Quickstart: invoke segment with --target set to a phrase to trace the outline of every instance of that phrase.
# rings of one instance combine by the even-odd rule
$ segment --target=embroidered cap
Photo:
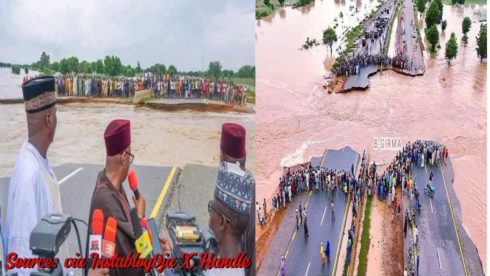
[[[50,76],[45,76],[32,79],[23,83],[22,88],[23,96],[25,107],[27,113],[34,113],[39,112],[54,106],[56,102],[56,98],[54,77]]]
[[[215,198],[228,207],[240,214],[249,215],[251,211],[252,197],[252,189],[254,181],[251,175],[244,171],[236,164],[225,162],[221,162],[218,171],[218,176],[216,182],[216,186],[214,194]]]

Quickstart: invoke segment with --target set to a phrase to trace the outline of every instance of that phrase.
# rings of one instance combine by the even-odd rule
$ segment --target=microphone
[[[137,186],[138,186],[136,176],[134,170],[131,169],[128,174],[128,180],[130,188],[134,193],[136,199],[139,199],[139,192]]]
[[[133,228],[134,235],[135,239],[135,244],[136,250],[140,255],[141,258],[146,258],[152,254],[152,245],[148,229],[149,229],[147,222],[144,232],[142,226],[142,220],[147,221],[139,218],[135,208],[133,208],[130,213],[131,221]]]
[[[103,231],[103,224],[104,222],[103,213],[101,209],[95,209],[93,212],[92,216],[91,225],[91,233],[89,237],[89,252],[88,256],[90,257],[93,253],[95,253],[99,256],[101,256],[102,237]]]
[[[114,256],[115,252],[115,239],[117,227],[117,222],[113,217],[109,217],[107,220],[105,228],[104,235],[102,243],[102,249],[103,249],[102,253],[103,257],[105,257],[110,258]]]

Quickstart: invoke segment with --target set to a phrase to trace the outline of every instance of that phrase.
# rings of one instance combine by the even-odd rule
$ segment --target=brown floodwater
[[[176,112],[165,112],[142,107],[137,107],[129,105],[107,104],[78,104],[70,104],[58,105],[57,117],[58,123],[54,141],[48,152],[48,158],[52,166],[56,166],[70,162],[76,163],[105,164],[105,149],[103,133],[108,123],[115,118],[125,118],[131,120],[132,143],[132,151],[135,156],[134,164],[141,165],[168,166],[174,165],[182,167],[187,163],[215,166],[219,163],[219,145],[222,122],[236,122],[241,124],[247,129],[247,167],[255,174],[255,150],[254,146],[255,132],[255,118],[254,114],[230,113],[194,112],[190,111]],[[10,176],[19,150],[27,135],[26,118],[22,103],[13,105],[0,105],[0,153],[0,177]]]
[[[351,16],[349,6],[376,5],[371,1],[318,1],[302,9],[283,8],[266,19],[257,21],[256,37],[257,89],[256,146],[257,150],[257,199],[269,198],[275,189],[284,166],[308,161],[311,156],[320,156],[325,148],[337,148],[348,145],[361,152],[365,149],[376,163],[389,163],[397,151],[374,150],[373,143],[374,137],[400,137],[402,144],[417,139],[436,140],[448,146],[455,172],[454,187],[462,207],[463,225],[476,245],[486,271],[486,83],[487,67],[476,56],[476,36],[479,30],[475,12],[487,6],[444,7],[443,17],[448,21],[447,29],[440,37],[442,48],[435,58],[429,58],[428,52],[424,52],[426,71],[423,77],[407,77],[390,71],[376,74],[370,78],[371,84],[370,89],[342,94],[328,94],[321,88],[324,76],[333,63],[338,45],[334,45],[333,57],[324,45],[307,51],[298,50],[308,37],[320,39],[323,30],[339,21],[339,12],[343,12],[344,23],[340,24],[337,33],[341,32],[343,25],[355,25],[358,12]],[[451,32],[455,32],[458,39],[459,49],[457,57],[449,67],[444,59],[445,44]],[[461,23],[464,16],[470,16],[473,22],[466,49],[461,44]]]

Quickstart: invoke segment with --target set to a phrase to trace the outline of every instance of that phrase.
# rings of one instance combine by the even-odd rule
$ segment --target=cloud
[[[0,60],[17,63],[31,63],[38,60],[42,51],[46,51],[50,56],[52,61],[72,56],[91,61],[102,59],[107,55],[118,55],[124,64],[136,65],[138,60],[144,68],[156,63],[173,64],[180,70],[202,70],[204,60],[205,69],[210,61],[219,60],[225,68],[237,70],[240,66],[255,63],[255,20],[254,16],[255,3],[250,0],[221,0],[199,1],[183,0],[165,1],[155,0],[139,1],[133,0],[121,1],[111,0],[99,1],[95,0],[77,1],[47,0],[3,0],[0,12]]]

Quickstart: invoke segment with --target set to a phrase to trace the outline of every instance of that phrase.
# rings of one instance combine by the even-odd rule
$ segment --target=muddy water
[[[458,56],[449,68],[444,58],[443,50],[433,59],[428,59],[428,53],[424,53],[427,71],[423,77],[406,77],[393,72],[386,72],[370,77],[371,87],[365,91],[356,91],[346,94],[327,95],[321,88],[323,76],[330,67],[336,54],[332,57],[324,46],[307,51],[299,51],[307,36],[320,38],[323,30],[334,22],[340,12],[352,5],[364,6],[364,2],[317,1],[303,10],[286,9],[278,11],[275,15],[257,22],[256,38],[257,86],[260,95],[257,99],[257,133],[256,137],[257,157],[257,199],[268,198],[275,188],[283,166],[307,161],[312,156],[320,156],[325,148],[335,148],[349,145],[358,151],[367,150],[376,163],[387,163],[394,157],[395,151],[373,149],[373,137],[400,137],[403,144],[416,139],[427,139],[436,140],[448,146],[455,170],[454,186],[462,207],[463,224],[476,244],[485,269],[486,267],[486,114],[486,63],[480,63],[475,50],[479,25],[474,21],[469,36],[469,44],[464,50],[460,43]],[[468,6],[464,8],[444,7],[444,17],[448,22],[447,30],[440,37],[442,49],[453,30],[461,42],[461,21],[465,15],[475,19],[474,12],[482,6]]]
[[[55,166],[70,162],[80,163],[103,164],[105,160],[105,149],[103,135],[106,126],[113,118],[126,118],[131,120],[132,140],[132,151],[135,156],[134,164],[143,165],[168,166],[172,165],[183,166],[188,163],[215,166],[219,160],[219,144],[222,122],[237,122],[243,125],[247,131],[247,160],[248,168],[255,174],[255,150],[254,146],[255,124],[254,115],[188,112],[164,112],[146,108],[124,105],[108,104],[67,104],[58,106],[58,124],[54,142],[49,149],[48,157],[52,165]],[[27,132],[25,113],[21,104],[15,105],[0,105],[0,163],[0,177],[10,176],[18,151],[26,138]]]

